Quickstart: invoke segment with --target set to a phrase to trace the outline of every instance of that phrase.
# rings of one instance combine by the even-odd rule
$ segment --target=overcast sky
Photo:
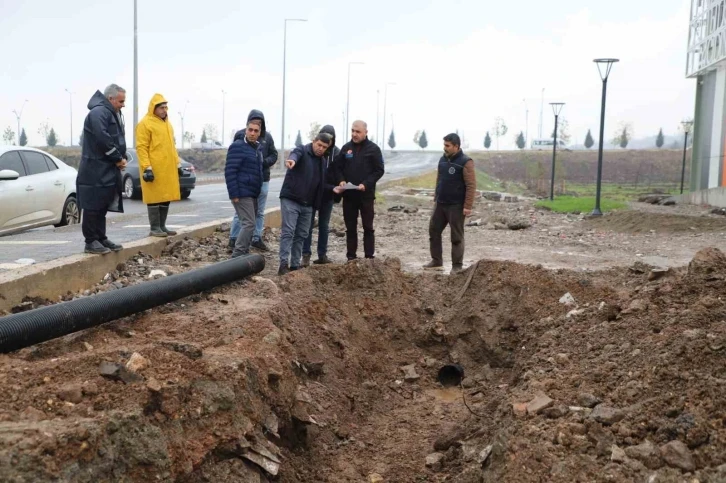
[[[263,109],[278,147],[281,135],[283,18],[305,18],[307,23],[288,23],[286,144],[294,140],[299,128],[305,135],[311,122],[332,124],[340,131],[344,124],[348,62],[365,62],[351,67],[350,118],[367,120],[371,138],[382,128],[384,86],[388,82],[386,137],[394,127],[399,148],[411,148],[415,130],[426,129],[430,147],[438,149],[443,134],[459,129],[472,149],[481,149],[485,131],[490,130],[496,117],[503,117],[510,131],[500,142],[501,149],[512,147],[515,133],[528,130],[530,139],[538,137],[541,97],[544,88],[544,138],[552,131],[553,117],[548,102],[567,102],[562,115],[569,121],[573,142],[581,142],[589,128],[597,138],[602,84],[593,57],[620,57],[610,76],[606,125],[607,140],[620,122],[633,123],[636,137],[655,135],[661,126],[666,133],[675,133],[681,119],[694,115],[695,81],[684,77],[690,0],[549,0],[492,1],[482,0],[370,0],[366,2],[271,0],[257,3],[234,0],[192,1],[184,0],[139,0],[139,120],[146,112],[150,98],[156,91],[167,97],[178,141],[182,130],[179,112],[186,108],[184,129],[200,137],[204,124],[211,123],[222,129],[222,90],[226,90],[225,142],[229,142],[231,130],[242,127],[251,108]],[[91,94],[113,81],[127,89],[127,140],[132,142],[133,96],[133,1],[101,2],[94,0],[3,0],[0,31],[5,67],[0,75],[0,130],[17,127],[13,111],[25,104],[21,121],[33,145],[45,144],[36,131],[45,120],[55,128],[62,144],[69,144],[69,90],[73,92],[73,143],[77,143]],[[380,119],[377,123],[376,91],[380,90]]]

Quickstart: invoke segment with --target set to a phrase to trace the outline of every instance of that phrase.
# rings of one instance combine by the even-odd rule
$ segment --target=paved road
[[[0,236],[0,271],[17,269],[23,266],[22,260],[41,262],[81,253],[83,249],[83,239],[79,224],[60,228],[46,227],[6,236]],[[198,185],[189,199],[172,204],[167,225],[171,229],[190,226],[227,217],[232,218],[234,211],[229,201],[225,185],[221,183]],[[141,239],[147,236],[149,231],[146,207],[140,200],[124,200],[125,213],[121,214],[110,213],[107,219],[107,233],[110,239],[118,243],[125,243]],[[387,154],[384,181],[412,176],[434,168],[439,157],[437,153],[407,153]],[[267,207],[279,207],[279,193],[282,183],[282,178],[273,178],[270,183],[270,192]]]

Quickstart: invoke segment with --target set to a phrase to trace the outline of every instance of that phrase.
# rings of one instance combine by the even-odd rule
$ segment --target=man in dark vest
[[[448,223],[451,232],[452,254],[452,268],[451,273],[457,273],[463,269],[464,241],[464,218],[471,215],[476,189],[476,177],[473,160],[462,152],[460,138],[457,134],[453,133],[444,137],[444,155],[439,161],[436,185],[435,200],[436,205],[429,224],[431,262],[425,265],[424,269],[443,270],[442,243],[442,233]]]

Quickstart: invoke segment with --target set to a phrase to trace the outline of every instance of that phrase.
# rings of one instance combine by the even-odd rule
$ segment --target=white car
[[[18,146],[0,146],[0,235],[47,225],[61,226],[80,223],[80,214],[76,194],[76,183],[77,171],[54,156],[37,149]]]

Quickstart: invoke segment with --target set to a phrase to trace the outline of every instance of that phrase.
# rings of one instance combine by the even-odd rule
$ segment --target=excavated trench
[[[659,481],[677,481],[685,474],[716,482],[726,458],[724,425],[713,425],[714,418],[726,418],[720,386],[725,368],[718,358],[726,335],[720,316],[726,317],[716,277],[726,276],[726,256],[711,251],[689,271],[672,272],[650,281],[647,267],[596,273],[556,272],[513,263],[484,261],[458,276],[404,274],[396,259],[312,268],[274,279],[257,278],[0,358],[0,424],[0,481],[164,481],[191,482],[642,481],[656,472]],[[102,375],[98,371],[103,362],[129,366],[126,371]],[[657,448],[681,440],[687,454],[672,455]],[[638,451],[619,453],[647,442],[657,449],[644,457]],[[577,305],[559,302],[569,292]]]

